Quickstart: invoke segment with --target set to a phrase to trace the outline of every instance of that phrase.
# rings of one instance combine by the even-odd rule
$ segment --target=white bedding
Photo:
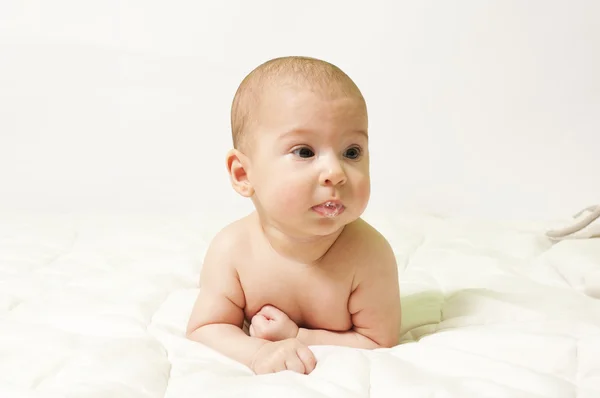
[[[309,376],[286,372],[258,377],[248,369],[183,336],[188,315],[197,293],[198,276],[207,243],[223,223],[201,217],[149,216],[4,215],[0,217],[0,397],[239,397],[572,397],[585,398],[600,397],[600,239],[577,239],[551,242],[542,235],[547,225],[530,223],[513,225],[409,215],[368,219],[387,236],[395,250],[399,263],[403,313],[402,344],[394,348],[369,351],[327,346],[312,348],[318,359],[317,369]]]

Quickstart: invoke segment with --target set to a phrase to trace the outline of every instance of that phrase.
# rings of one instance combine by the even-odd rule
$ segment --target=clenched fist
[[[251,336],[275,342],[291,338],[296,338],[298,334],[298,327],[295,322],[290,319],[285,313],[275,307],[266,304],[252,319],[249,329],[250,336]]]

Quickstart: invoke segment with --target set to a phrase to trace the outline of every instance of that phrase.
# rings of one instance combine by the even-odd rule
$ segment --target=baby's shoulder
[[[388,275],[396,275],[397,269],[397,265],[395,255],[391,246],[386,238],[374,227],[362,219],[359,219],[347,226],[344,232],[346,235],[341,243],[340,251],[346,253],[343,258],[349,258],[353,263],[354,275],[352,291],[360,284],[370,280],[381,278]]]
[[[392,248],[385,236],[374,227],[361,218],[346,226],[343,236],[338,248],[339,252],[345,253],[344,257],[353,259],[357,271],[364,269],[370,272],[376,267],[380,266],[387,267],[396,267],[395,256]]]
[[[207,256],[214,257],[219,257],[223,261],[231,263],[241,253],[246,252],[249,248],[249,240],[251,223],[250,216],[247,216],[230,223],[217,232],[210,242],[207,254]]]
[[[355,250],[369,254],[383,250],[391,250],[389,243],[385,237],[373,226],[361,218],[360,218],[345,227],[342,244]]]
[[[251,216],[247,216],[232,222],[221,229],[213,238],[211,244],[223,250],[228,250],[239,249],[241,245],[245,245],[248,243],[248,239],[251,234],[250,230],[253,224],[252,223]]]

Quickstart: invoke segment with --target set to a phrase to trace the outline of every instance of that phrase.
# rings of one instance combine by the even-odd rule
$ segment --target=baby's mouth
[[[339,215],[343,212],[345,208],[341,202],[333,201],[327,201],[312,208],[313,210],[324,217],[333,218]]]

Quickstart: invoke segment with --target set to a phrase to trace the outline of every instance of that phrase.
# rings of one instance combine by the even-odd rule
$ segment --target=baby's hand
[[[285,313],[275,307],[266,304],[252,319],[249,329],[250,336],[251,336],[271,341],[278,341],[297,337],[298,333],[298,327],[295,322],[290,319]]]
[[[285,370],[289,370],[303,374],[308,374],[312,372],[316,365],[316,359],[310,349],[295,338],[274,342],[267,342],[257,351],[251,363],[251,368],[257,375],[262,374],[273,373]]]

